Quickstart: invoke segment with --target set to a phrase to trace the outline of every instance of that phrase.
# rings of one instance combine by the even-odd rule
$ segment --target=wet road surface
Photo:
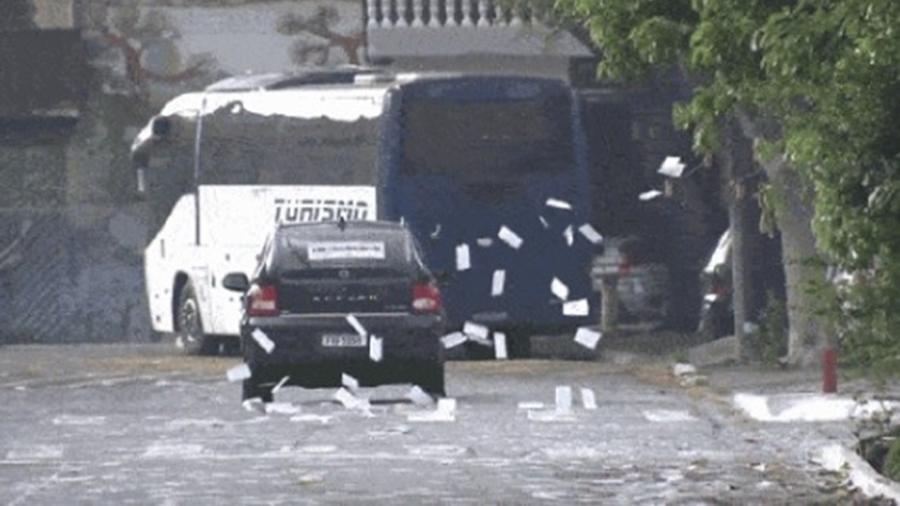
[[[708,389],[682,389],[672,381],[664,364],[618,365],[606,362],[536,360],[503,362],[448,362],[447,393],[456,400],[455,422],[416,422],[408,417],[434,409],[406,401],[407,385],[361,390],[372,401],[371,413],[346,409],[331,398],[335,390],[283,389],[275,401],[289,403],[293,413],[251,413],[240,407],[240,384],[225,382],[225,371],[240,362],[236,357],[179,357],[160,345],[81,345],[73,346],[11,346],[0,348],[0,504],[309,504],[357,502],[386,504],[583,503],[626,504],[842,503],[851,500],[834,475],[824,473],[811,460],[823,443],[844,433],[828,425],[761,424],[742,418]],[[575,390],[572,416],[553,417],[554,389],[563,384]],[[582,407],[580,388],[592,388],[599,406],[594,411]],[[518,406],[521,402],[543,402],[548,411],[530,415]]]

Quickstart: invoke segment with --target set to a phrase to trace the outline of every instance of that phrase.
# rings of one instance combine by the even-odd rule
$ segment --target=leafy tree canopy
[[[654,68],[679,65],[699,83],[691,102],[676,107],[675,120],[680,126],[693,129],[696,150],[707,153],[717,147],[719,119],[739,112],[757,124],[769,124],[759,155],[785,156],[814,188],[815,230],[820,247],[832,264],[856,273],[857,281],[845,289],[835,307],[843,313],[840,319],[847,347],[866,363],[886,359],[900,363],[900,119],[900,4],[897,0],[556,0],[557,12],[584,23],[603,55],[598,71],[604,77],[627,79],[640,77]]]

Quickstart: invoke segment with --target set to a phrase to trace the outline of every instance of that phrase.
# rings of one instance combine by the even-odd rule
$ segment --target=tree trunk
[[[818,259],[818,252],[811,226],[813,215],[810,193],[799,174],[789,166],[783,156],[778,156],[763,164],[774,192],[775,221],[781,233],[783,263],[785,275],[789,331],[787,360],[789,364],[805,367],[817,365],[823,349],[830,343],[831,337],[824,319],[814,314],[816,303],[815,295],[809,292],[812,284],[825,278],[825,271],[821,264],[812,260]]]
[[[775,222],[781,233],[782,251],[786,287],[786,298],[789,328],[787,363],[791,365],[806,367],[817,365],[825,347],[834,344],[832,334],[824,318],[815,314],[816,296],[809,290],[814,284],[825,279],[825,269],[818,260],[819,254],[812,229],[813,207],[812,190],[789,164],[784,155],[779,154],[768,160],[760,160],[773,190]],[[780,138],[779,126],[738,109],[737,118],[746,137],[757,140]]]
[[[754,162],[752,145],[734,121],[728,120],[723,125],[725,143],[722,155],[727,183],[727,199],[729,210],[729,224],[732,236],[732,299],[734,311],[734,328],[737,345],[737,355],[740,361],[746,362],[758,359],[760,354],[757,332],[753,331],[757,326],[744,324],[754,323],[762,308],[755,294],[756,282],[752,274],[752,267],[758,260],[758,244],[760,235],[757,227],[758,205],[755,198],[757,189],[756,166]]]

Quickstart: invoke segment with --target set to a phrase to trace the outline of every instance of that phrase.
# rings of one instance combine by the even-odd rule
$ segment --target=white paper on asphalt
[[[438,238],[441,231],[441,224],[437,223],[436,226],[435,230],[430,234],[430,236],[433,240]]]
[[[260,329],[256,327],[251,334],[251,336],[267,354],[271,354],[275,347],[275,343]]]
[[[546,229],[549,228],[549,224],[543,216],[539,216],[539,220],[544,228]]]
[[[602,337],[601,333],[586,327],[579,327],[576,332],[574,339],[575,341],[583,346],[592,350],[596,348],[597,344]]]
[[[564,230],[563,235],[566,240],[567,245],[571,247],[574,243],[574,234],[573,227],[570,225]]]
[[[476,239],[476,242],[479,247],[486,248],[491,247],[493,244],[493,239],[489,237],[484,237]]]
[[[489,335],[489,330],[486,326],[468,321],[464,323],[463,329],[463,333],[468,336],[471,337],[479,338],[486,341]]]
[[[246,411],[250,412],[254,412],[265,413],[265,405],[260,397],[256,397],[247,399],[242,402],[242,406]]]
[[[527,410],[527,418],[532,421],[549,422],[575,422],[575,417],[572,412],[564,413],[560,413],[555,410]]]
[[[301,413],[301,408],[288,402],[273,402],[264,404],[264,409],[267,414],[272,414],[295,415]]]
[[[470,252],[468,244],[461,244],[456,246],[456,267],[457,271],[463,271],[467,270],[471,267],[470,258]]]
[[[422,406],[428,406],[432,405],[433,401],[432,397],[428,394],[420,387],[414,384],[406,395],[406,398],[413,402],[415,405]]]
[[[589,241],[594,244],[600,243],[603,239],[602,235],[594,229],[592,225],[588,223],[585,223],[578,229],[581,234]]]
[[[240,364],[240,365],[233,367],[227,371],[226,375],[229,382],[235,382],[244,380],[250,378],[252,375],[251,371],[248,365],[244,363]]]
[[[493,272],[492,280],[492,284],[491,295],[495,297],[502,295],[504,291],[505,280],[506,274],[506,270],[500,269]]]
[[[583,407],[587,410],[597,410],[596,398],[593,390],[589,388],[582,387],[580,390]]]
[[[508,358],[506,337],[505,333],[501,332],[494,332],[493,337],[495,353],[495,358],[499,360],[504,360]]]
[[[441,340],[445,349],[449,349],[464,343],[467,339],[466,335],[461,332],[453,332],[453,333],[443,336]]]
[[[558,278],[554,277],[551,283],[551,292],[562,301],[567,301],[569,294],[569,288],[561,281]]]
[[[456,400],[448,398],[439,399],[435,410],[431,411],[409,413],[407,416],[407,421],[412,422],[455,422]]]
[[[555,390],[555,409],[556,413],[564,415],[570,413],[572,409],[572,390],[570,386],[557,386]]]
[[[278,393],[282,387],[286,384],[290,377],[291,376],[285,376],[273,387],[272,392],[274,394]]]
[[[572,210],[571,204],[567,202],[560,199],[552,198],[548,198],[545,204],[546,206],[561,209],[568,210]]]
[[[589,312],[589,305],[587,299],[577,299],[579,300],[568,301],[563,304],[563,314],[566,316],[587,316]]]
[[[654,199],[664,194],[658,190],[655,189],[644,192],[639,195],[639,199],[642,201],[649,201]]]
[[[350,409],[354,409],[358,406],[360,401],[357,397],[353,395],[351,391],[346,388],[342,387],[336,391],[333,397],[337,400],[342,404],[344,408]]]
[[[375,362],[379,362],[382,360],[383,352],[383,339],[372,335],[369,340],[369,351],[370,359]]]
[[[368,334],[366,330],[359,321],[353,314],[346,314],[346,320],[354,329],[360,336],[364,337]]]
[[[498,238],[502,240],[507,244],[514,249],[519,249],[523,243],[523,239],[517,234],[513,231],[504,225],[503,225],[498,232]]]
[[[350,375],[342,372],[342,385],[350,391],[355,393],[359,388],[359,383],[357,379]]]

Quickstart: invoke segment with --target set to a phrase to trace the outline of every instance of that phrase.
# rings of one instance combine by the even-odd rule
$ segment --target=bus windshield
[[[404,166],[403,171],[406,175],[446,174],[465,184],[484,182],[513,182],[528,174],[553,172],[572,167],[573,161],[570,109],[568,97],[557,96],[526,100],[508,100],[492,102],[464,102],[445,100],[417,100],[407,104],[405,112]]]
[[[329,185],[374,185],[376,181],[375,161],[377,150],[377,118],[361,118],[355,121],[338,121],[326,117],[302,118],[281,115],[263,116],[242,111],[238,104],[205,116],[202,123],[201,162],[200,184],[225,185],[301,185],[306,184]]]

